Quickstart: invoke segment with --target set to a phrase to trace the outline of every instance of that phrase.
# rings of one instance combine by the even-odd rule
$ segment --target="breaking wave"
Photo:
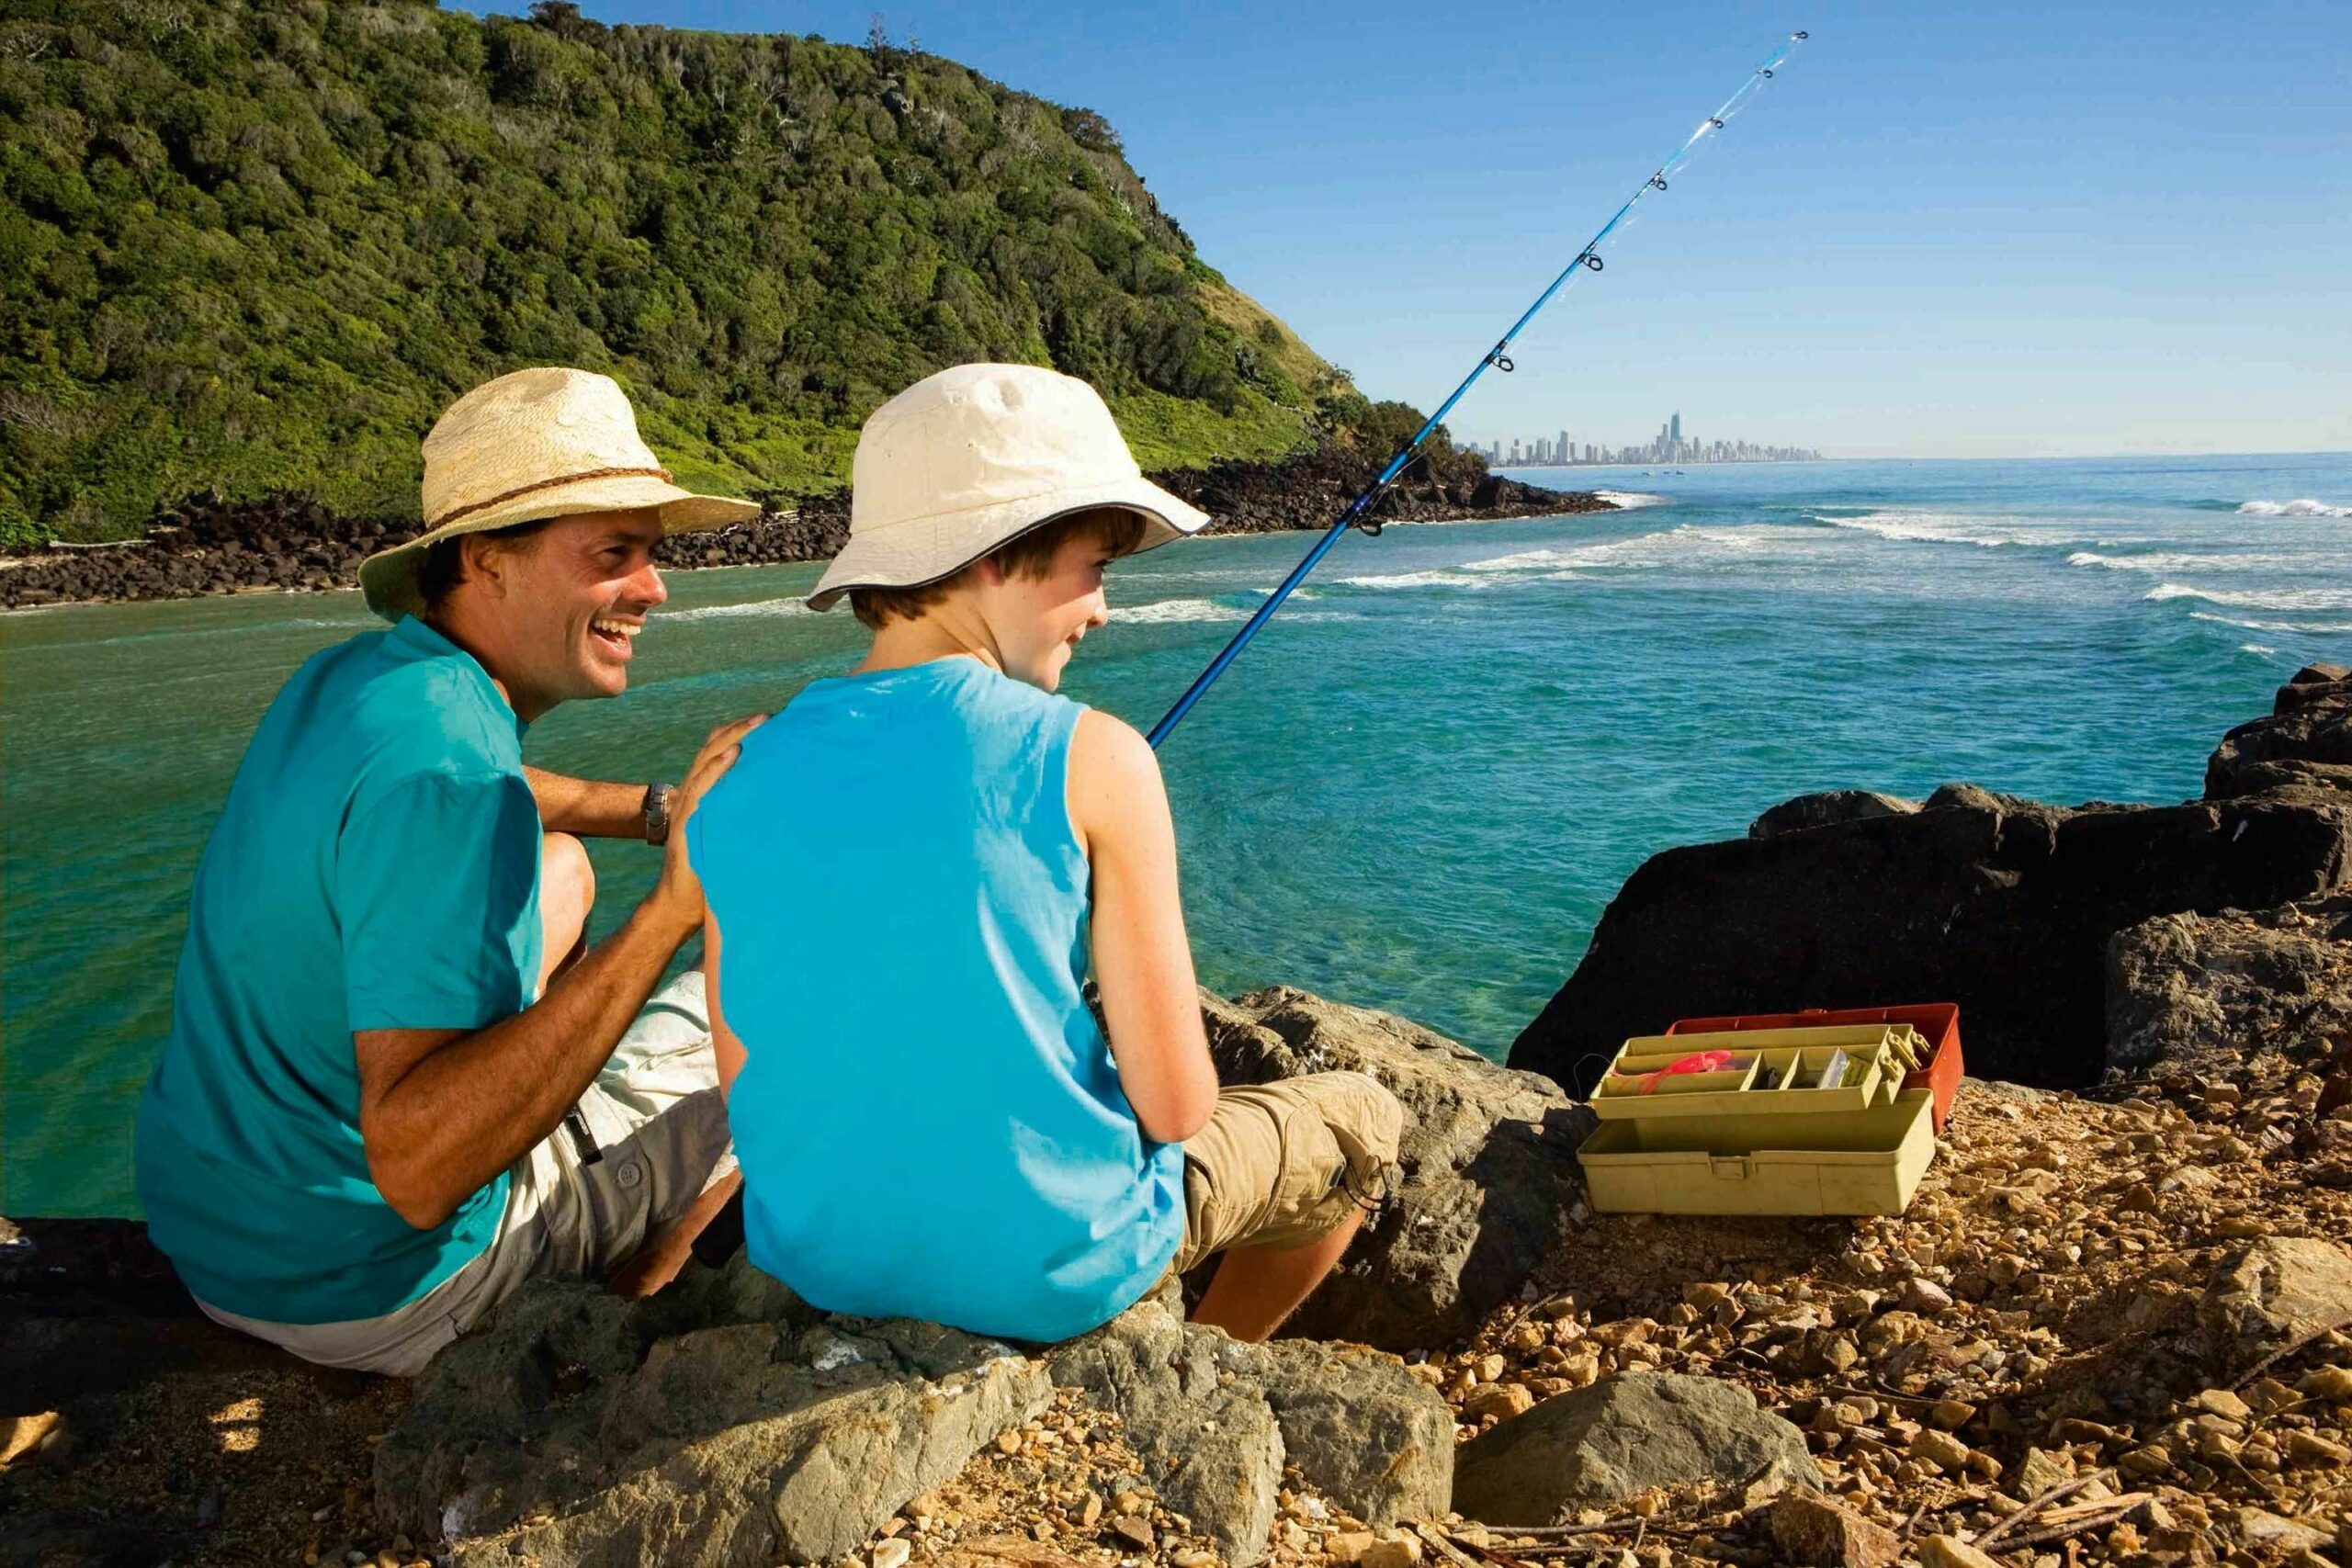
[[[2244,502],[2235,509],[2240,514],[2267,517],[2352,517],[2352,505],[2328,503],[2313,499],[2305,498],[2281,502],[2259,499]]]
[[[1833,527],[1867,533],[1890,541],[1964,545],[1985,548],[2054,544],[2064,541],[1987,532],[1988,519],[1935,513],[1881,511],[1851,517],[1821,519]]]
[[[2231,607],[2287,612],[2352,610],[2352,590],[2288,589],[2265,592],[2210,590],[2182,583],[2162,582],[2143,596],[2152,602],[2190,599]]]
[[[692,621],[744,617],[776,617],[815,614],[802,598],[796,596],[673,611],[656,611],[653,619],[656,624],[671,621]]]
[[[2306,568],[2309,563],[2302,558],[2276,554],[2229,554],[2156,552],[2142,555],[2112,556],[2092,551],[2076,551],[2066,558],[2067,565],[2117,571],[2161,572],[2165,571],[2295,570]]]
[[[2330,636],[2352,635],[2352,623],[2314,623],[2240,618],[2201,611],[2192,611],[2189,619],[2241,629],[2280,634]]]
[[[1606,490],[1593,491],[1596,497],[1621,510],[1632,510],[1670,504],[1673,498],[1665,495],[1645,492],[1623,492]]]

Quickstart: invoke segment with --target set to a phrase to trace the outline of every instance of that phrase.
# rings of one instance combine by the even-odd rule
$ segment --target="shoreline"
[[[284,495],[234,503],[196,496],[161,513],[143,538],[85,546],[70,541],[0,561],[0,613],[272,592],[311,593],[356,590],[357,566],[367,556],[416,537],[415,523],[336,516],[316,502]],[[1320,531],[1365,479],[1351,454],[1328,447],[1274,464],[1233,463],[1154,475],[1153,479],[1216,518],[1200,537],[1250,533]],[[656,558],[664,570],[816,563],[832,558],[847,540],[849,505],[845,492],[716,530],[664,539]],[[1380,524],[1480,522],[1620,510],[1594,492],[1554,491],[1492,475],[1468,482],[1430,479],[1394,487]]]

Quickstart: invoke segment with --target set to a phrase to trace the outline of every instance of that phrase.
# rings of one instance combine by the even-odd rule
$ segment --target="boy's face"
[[[1042,579],[1005,572],[988,562],[982,577],[988,602],[987,616],[1006,674],[1048,692],[1054,692],[1075,648],[1086,634],[1108,621],[1103,588],[1104,570],[1114,557],[1111,547],[1092,530],[1080,529],[1062,540]]]

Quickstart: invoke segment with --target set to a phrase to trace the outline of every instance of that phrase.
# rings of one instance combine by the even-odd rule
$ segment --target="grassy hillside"
[[[10,0],[0,18],[0,543],[131,534],[159,502],[209,487],[231,498],[302,491],[344,512],[413,515],[419,437],[451,396],[489,375],[526,364],[570,363],[613,373],[637,398],[649,438],[688,482],[776,495],[819,492],[844,483],[856,424],[883,397],[937,367],[980,357],[1054,364],[1104,390],[1148,468],[1278,456],[1305,440],[1319,401],[1361,407],[1340,375],[1205,264],[1146,188],[1101,116],[1023,96],[931,54],[805,39],[604,27],[554,4],[522,20],[444,13],[424,0]]]

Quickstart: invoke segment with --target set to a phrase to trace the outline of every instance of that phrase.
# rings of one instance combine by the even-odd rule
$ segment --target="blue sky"
[[[1755,104],[1610,247],[1608,271],[1583,280],[1521,337],[1515,375],[1486,378],[1451,423],[1460,434],[1640,441],[1678,409],[1690,434],[1815,446],[1838,457],[2352,449],[2352,7],[2338,0],[2245,5],[1724,3],[1600,6],[1318,0],[1142,6],[887,3],[888,29],[1022,89],[1108,115],[1136,165],[1210,261],[1378,395],[1431,407],[1636,183],[1794,27],[1813,35]],[[599,19],[863,39],[877,6],[744,0],[582,0]]]

